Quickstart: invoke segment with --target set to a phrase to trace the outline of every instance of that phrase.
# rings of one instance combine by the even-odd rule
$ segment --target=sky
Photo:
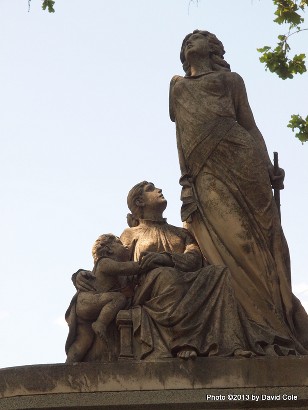
[[[181,42],[186,34],[197,28],[214,32],[223,43],[226,51],[225,60],[244,78],[250,103],[258,126],[264,137],[270,154],[279,151],[280,166],[286,171],[285,188],[281,193],[282,224],[291,252],[293,289],[308,311],[307,246],[305,237],[308,229],[307,206],[308,198],[307,169],[308,143],[303,146],[286,126],[292,113],[307,115],[307,74],[284,81],[265,71],[256,49],[265,45],[272,45],[282,29],[273,24],[273,4],[267,0],[227,0],[190,2],[186,0],[90,0],[56,0],[54,15],[41,10],[41,0],[32,0],[30,13],[27,0],[0,0],[0,228],[0,278],[0,368],[41,363],[60,363],[65,361],[64,346],[68,331],[64,315],[74,291],[70,276],[79,268],[92,269],[91,246],[99,234],[111,232],[119,236],[126,227],[127,193],[133,185],[143,180],[151,181],[163,189],[168,205],[165,215],[171,224],[181,226],[179,173],[174,124],[169,120],[168,107],[169,82],[174,74],[183,74],[179,56]],[[295,52],[308,52],[307,32],[292,37],[291,46]]]

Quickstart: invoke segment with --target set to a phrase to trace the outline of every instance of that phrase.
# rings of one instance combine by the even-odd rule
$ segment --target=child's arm
[[[129,261],[125,262],[121,262],[108,258],[102,258],[97,262],[95,272],[95,276],[99,276],[101,273],[109,275],[124,276],[137,275],[142,272],[138,263],[138,262]]]
[[[84,291],[91,291],[96,290],[94,284],[95,276],[93,276],[91,271],[86,270],[82,269],[80,269],[72,275],[72,280],[74,285],[77,290]]]

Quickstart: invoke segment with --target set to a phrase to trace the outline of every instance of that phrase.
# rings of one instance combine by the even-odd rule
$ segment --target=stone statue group
[[[193,359],[199,356],[276,356],[308,354],[308,317],[299,300],[292,294],[289,251],[281,226],[277,207],[273,199],[272,188],[283,189],[283,169],[275,170],[269,158],[263,138],[255,123],[248,101],[243,80],[238,74],[231,72],[229,64],[224,60],[224,47],[215,35],[206,31],[196,30],[186,36],[182,44],[180,56],[186,76],[175,76],[170,82],[170,118],[176,125],[177,146],[181,171],[182,203],[181,213],[185,228],[170,226],[163,217],[167,202],[159,188],[149,181],[140,182],[129,191],[127,202],[131,212],[128,216],[128,227],[119,238],[111,234],[103,234],[96,240],[92,250],[94,265],[93,271],[79,270],[72,277],[77,291],[66,313],[69,330],[66,346],[67,362],[115,360],[122,355],[121,344],[130,345],[130,356],[140,360],[153,360],[169,357]],[[125,321],[124,330],[119,328]]]

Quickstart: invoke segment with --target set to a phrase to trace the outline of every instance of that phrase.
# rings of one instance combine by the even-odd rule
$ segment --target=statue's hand
[[[76,278],[76,282],[75,285],[78,290],[83,291],[94,291],[96,290],[93,283],[95,277],[90,271],[82,270],[77,274]]]
[[[165,253],[146,252],[141,255],[140,268],[144,271],[148,271],[156,268],[162,266],[174,266],[174,264],[170,256],[166,253]]]
[[[285,171],[281,168],[277,168],[279,169],[275,170],[274,166],[270,165],[268,168],[270,178],[272,187],[273,189],[277,189],[279,190],[284,189],[284,183]]]

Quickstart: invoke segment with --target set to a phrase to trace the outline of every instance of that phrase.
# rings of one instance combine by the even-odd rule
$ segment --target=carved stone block
[[[120,336],[120,349],[119,360],[124,359],[134,359],[133,344],[133,324],[132,319],[131,310],[121,310],[118,314],[116,319],[116,323],[119,330]]]

